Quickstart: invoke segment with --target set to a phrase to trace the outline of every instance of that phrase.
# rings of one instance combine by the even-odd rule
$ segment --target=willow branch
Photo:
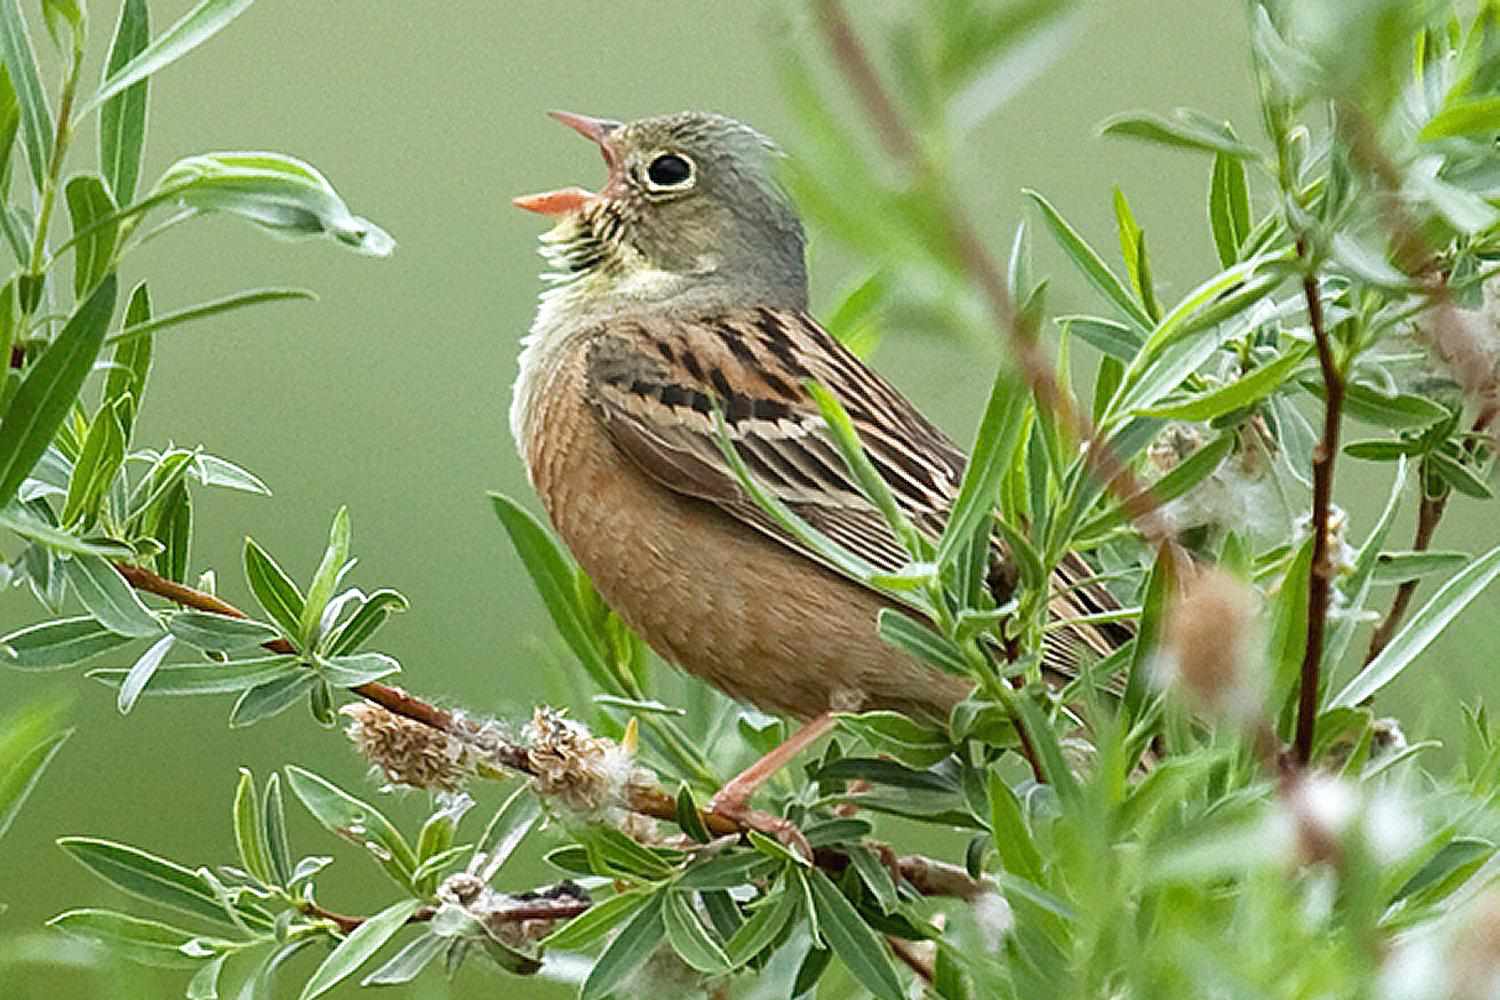
[[[1089,418],[1073,404],[1072,398],[1057,379],[1044,352],[1028,332],[1010,297],[1003,275],[967,215],[959,210],[942,185],[933,185],[934,198],[964,275],[982,292],[995,326],[1001,331],[1039,405],[1052,410],[1084,446],[1083,454],[1091,472],[1120,500],[1123,509],[1148,541],[1161,546],[1169,540],[1168,528],[1156,512],[1160,503],[1098,435]],[[835,61],[859,101],[887,152],[915,175],[930,177],[936,170],[883,85],[839,0],[821,0],[819,23]]]
[[[481,753],[484,762],[530,777],[538,776],[527,746],[512,742],[478,741],[479,732],[469,722],[400,689],[373,681],[350,689],[352,693],[402,719],[433,730]],[[984,884],[969,877],[963,869],[920,855],[910,855],[898,859],[898,870],[919,894],[934,896],[950,896],[972,901],[985,891]],[[193,609],[239,618],[248,618],[243,611],[219,597],[167,579],[151,571],[126,563],[115,563],[117,569],[133,587]],[[654,819],[676,823],[678,816],[676,798],[659,785],[630,782],[623,791],[627,810]],[[746,835],[751,828],[712,811],[699,813],[705,827],[713,836]],[[818,850],[813,862],[837,874],[849,865],[848,857],[836,851]],[[282,638],[263,644],[267,650],[286,655],[296,654],[296,649]],[[337,923],[338,915],[320,914]]]
[[[1401,624],[1413,598],[1419,583],[1418,579],[1414,578],[1402,582],[1399,586],[1388,611],[1374,631],[1364,662],[1369,663],[1387,646]],[[1438,525],[1444,513],[1451,494],[1446,491],[1434,498],[1425,491],[1425,467],[1420,478],[1422,494],[1413,544],[1413,551],[1425,551],[1430,545]]]
[[[1310,760],[1316,719],[1321,662],[1332,583],[1337,570],[1330,553],[1329,534],[1335,461],[1338,451],[1345,391],[1344,378],[1335,358],[1322,307],[1320,287],[1316,272],[1310,269],[1303,277],[1303,291],[1326,394],[1322,436],[1312,455],[1313,489],[1312,527],[1313,537],[1312,563],[1309,581],[1306,644],[1301,668],[1297,722],[1294,743],[1295,763],[1305,767]],[[1305,260],[1309,253],[1304,239],[1298,242],[1299,253]]]

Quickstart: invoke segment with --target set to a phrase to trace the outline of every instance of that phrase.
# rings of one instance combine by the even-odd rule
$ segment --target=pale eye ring
[[[671,152],[662,152],[653,157],[646,168],[645,175],[648,184],[653,190],[664,191],[672,191],[684,189],[691,185],[695,178],[694,162],[683,154]]]

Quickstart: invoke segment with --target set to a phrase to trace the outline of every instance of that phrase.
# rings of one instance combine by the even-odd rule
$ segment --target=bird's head
[[[752,128],[720,115],[686,112],[623,123],[556,111],[553,117],[598,144],[609,172],[607,181],[597,193],[574,187],[513,199],[518,207],[560,219],[544,239],[547,255],[570,276],[588,276],[603,283],[603,290],[637,298],[670,298],[683,294],[725,305],[805,306],[807,297],[803,230],[791,202],[775,177],[778,152],[771,142]]]

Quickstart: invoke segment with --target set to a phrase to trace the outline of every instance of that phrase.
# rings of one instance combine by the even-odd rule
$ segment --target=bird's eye
[[[664,153],[655,157],[647,168],[647,178],[654,187],[661,189],[681,188],[693,179],[693,163],[685,157],[672,153]]]

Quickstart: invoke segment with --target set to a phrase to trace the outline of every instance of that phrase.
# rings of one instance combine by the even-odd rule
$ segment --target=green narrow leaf
[[[891,872],[872,849],[859,845],[849,845],[844,848],[848,853],[851,865],[884,913],[895,913],[901,902]]]
[[[163,632],[163,625],[142,602],[130,585],[107,559],[94,555],[75,555],[63,563],[68,582],[87,611],[109,629],[122,635],[141,637],[157,636]]]
[[[408,899],[396,903],[367,919],[337,946],[319,966],[307,982],[299,996],[299,1000],[309,1000],[322,995],[351,975],[404,927],[408,920],[422,904],[420,900]]]
[[[186,1000],[219,1000],[219,982],[228,954],[221,954],[200,967],[190,981],[186,993]]]
[[[54,669],[70,667],[131,641],[133,637],[112,632],[89,615],[54,620],[23,628],[0,638],[0,663],[23,670]]]
[[[395,659],[382,653],[366,651],[362,653],[317,659],[317,670],[333,686],[343,688],[353,688],[399,672],[401,668]]]
[[[1159,551],[1148,578],[1141,613],[1133,646],[1123,701],[1130,725],[1139,719],[1148,697],[1151,682],[1150,673],[1162,634],[1168,602],[1178,591],[1180,586],[1175,560],[1184,557],[1174,554],[1171,545],[1163,545]]]
[[[330,655],[337,656],[346,655],[355,651],[376,632],[392,614],[403,612],[410,606],[405,597],[393,589],[380,589],[366,598],[355,613],[339,630],[336,639],[329,648]]]
[[[1256,403],[1283,385],[1292,373],[1309,356],[1311,345],[1299,344],[1273,361],[1216,388],[1180,402],[1134,410],[1137,415],[1166,419],[1193,421],[1207,421]]]
[[[269,656],[220,664],[200,665],[175,665],[159,667],[143,693],[147,695],[184,696],[238,693],[292,675],[307,675],[312,674],[292,656]],[[87,677],[109,686],[119,686],[127,675],[127,669],[99,668],[88,672]],[[120,643],[131,641],[128,637],[115,636]]]
[[[881,639],[890,645],[902,650],[947,673],[962,677],[970,676],[968,666],[961,649],[955,644],[909,616],[894,608],[882,608],[877,615],[877,630]]]
[[[1465,570],[1454,575],[1406,624],[1376,658],[1366,665],[1332,700],[1331,707],[1354,706],[1371,697],[1413,663],[1421,654],[1474,599],[1500,575],[1500,546],[1475,559]]]
[[[994,509],[1000,481],[1013,458],[1021,436],[1028,397],[1010,374],[1002,369],[993,381],[989,398],[975,438],[959,489],[937,548],[935,560],[940,573],[966,544],[976,540],[977,534]]]
[[[603,1000],[623,981],[646,961],[659,945],[664,935],[663,907],[666,893],[660,892],[650,896],[596,960],[581,988],[579,1000]]]
[[[761,900],[751,917],[737,930],[727,943],[726,950],[736,967],[758,954],[780,937],[785,927],[796,917],[800,905],[801,891],[789,891],[785,881],[792,876],[786,874],[778,883],[778,888]]]
[[[100,169],[118,204],[129,204],[135,197],[143,153],[148,101],[148,80],[143,76],[137,83],[122,90],[104,102],[100,109],[98,144]],[[144,49],[149,41],[149,14],[146,0],[124,0],[104,71],[105,81],[115,75]]]
[[[1457,551],[1427,550],[1421,551],[1382,552],[1376,557],[1373,578],[1376,583],[1392,584],[1416,579],[1435,573],[1445,573],[1455,570],[1469,562],[1470,558],[1468,553]]]
[[[274,771],[267,780],[261,812],[263,822],[262,837],[272,876],[271,884],[285,887],[291,882],[293,869],[291,852],[286,829],[285,811],[280,785],[280,774]]]
[[[1418,140],[1424,142],[1465,135],[1485,135],[1500,131],[1500,94],[1451,102],[1431,118],[1418,134]]]
[[[1101,317],[1078,315],[1065,315],[1056,317],[1055,321],[1061,331],[1070,336],[1075,336],[1107,356],[1120,362],[1129,362],[1134,358],[1144,340],[1141,330],[1123,323]],[[1103,401],[1096,401],[1095,408],[1099,408],[1110,397],[1105,397]]]
[[[528,572],[558,632],[594,681],[609,693],[624,694],[621,681],[609,667],[588,624],[588,619],[579,605],[571,562],[558,544],[534,517],[508,497],[491,492],[491,502],[517,553]]]
[[[247,9],[254,0],[203,0],[148,45],[116,68],[113,63],[99,89],[78,111],[79,118],[168,65],[206,41]]]
[[[70,410],[99,353],[115,301],[116,279],[110,274],[74,312],[56,338],[26,374],[0,421],[0,507],[7,505],[43,454]],[[0,11],[13,10],[15,0],[0,0]]]
[[[102,839],[75,836],[59,838],[57,845],[98,876],[129,895],[147,902],[165,906],[222,925],[233,926],[217,895],[196,873],[168,860],[130,846]],[[255,928],[270,929],[272,920],[261,912],[242,905],[236,909],[243,921]]]
[[[1286,571],[1271,607],[1270,639],[1268,644],[1271,676],[1273,685],[1270,704],[1274,712],[1285,702],[1298,681],[1302,661],[1307,647],[1308,591],[1311,569],[1313,539],[1309,537],[1298,549]]]
[[[193,473],[204,486],[227,488],[246,493],[267,496],[271,496],[271,492],[264,482],[255,475],[232,462],[213,455],[200,453],[196,456]]]
[[[108,221],[117,215],[117,208],[103,180],[95,175],[84,174],[71,177],[64,188],[75,238],[73,243],[74,263],[74,290],[76,298],[83,298],[111,269],[114,262],[119,225]]]
[[[429,931],[412,940],[387,962],[361,980],[360,986],[377,986],[400,985],[411,981],[419,974],[441,953],[453,943],[449,939]]]
[[[0,54],[15,92],[19,105],[23,146],[35,189],[40,191],[45,183],[53,148],[53,117],[39,74],[30,35],[18,0],[0,0]]]
[[[310,771],[289,765],[286,769],[289,788],[321,824],[332,833],[366,848],[388,873],[404,888],[416,866],[416,858],[411,848],[396,828],[378,810]]]
[[[599,939],[657,897],[648,890],[633,890],[613,895],[589,907],[583,914],[567,921],[538,943],[541,950],[579,950]]]
[[[121,416],[128,442],[133,428],[134,416],[143,398],[154,351],[154,337],[146,334],[119,344],[115,347],[112,366],[107,374],[103,401],[112,402],[128,396],[132,401],[132,408]],[[128,301],[123,321],[126,328],[143,324],[150,320],[152,311],[151,297],[147,284],[143,281],[133,289]]]
[[[1013,701],[1020,723],[1024,725],[1047,781],[1055,790],[1065,805],[1077,803],[1081,794],[1076,778],[1069,766],[1058,742],[1056,731],[1039,706],[1028,695],[1020,694]]]
[[[233,806],[234,831],[236,846],[241,863],[247,872],[265,884],[275,884],[275,876],[271,867],[260,809],[260,804],[252,773],[249,769],[242,766]]]
[[[299,633],[301,616],[304,605],[304,599],[298,587],[269,554],[247,536],[244,551],[244,566],[247,579],[258,602],[288,636],[296,637]]]
[[[811,888],[813,904],[823,938],[853,977],[880,1000],[905,1000],[907,994],[895,970],[886,947],[865,922],[847,899],[821,870],[814,869],[801,875]]]
[[[0,838],[4,837],[46,768],[74,731],[68,729],[47,736],[13,759],[0,758]]]
[[[683,961],[696,970],[711,975],[725,973],[732,967],[728,957],[693,910],[688,894],[671,892],[666,894],[663,910],[663,920],[667,937],[673,949]]]
[[[483,882],[489,884],[541,817],[541,804],[530,787],[524,784],[514,791],[491,819],[475,847],[475,859],[483,858],[481,870]]]
[[[191,955],[190,947],[201,947],[205,952],[216,944],[222,947],[233,947],[227,942],[214,942],[191,932],[162,923],[102,909],[80,909],[66,912],[48,921],[48,925],[68,935],[102,947],[117,956],[139,964],[160,968],[187,969],[198,967],[205,959]]]
[[[230,728],[245,728],[270,718],[290,708],[312,692],[321,680],[315,672],[304,668],[263,682],[243,691],[231,711],[229,722]]]
[[[1214,157],[1210,188],[1209,213],[1212,234],[1222,267],[1229,268],[1237,262],[1250,228],[1248,192],[1243,161],[1230,157],[1221,152]]]
[[[260,646],[280,637],[280,633],[272,626],[249,619],[193,610],[174,612],[168,623],[168,632],[200,650],[229,653]]]
[[[921,557],[916,531],[897,502],[888,484],[875,468],[865,451],[852,422],[842,403],[825,387],[815,382],[808,382],[805,387],[815,402],[837,445],[846,465],[866,497],[879,510],[895,537],[901,541],[913,558]]]
[[[1121,250],[1121,257],[1126,267],[1128,276],[1139,295],[1140,290],[1139,279],[1136,269],[1139,257],[1138,246],[1142,231],[1135,219],[1127,198],[1122,190],[1117,186],[1113,189],[1113,202],[1117,232]]]
[[[120,413],[132,407],[129,399],[123,399],[115,406],[102,406],[89,428],[82,451],[70,477],[68,491],[60,521],[65,525],[74,525],[80,517],[96,513],[100,499],[107,494],[125,457],[126,439]]]
[[[12,156],[20,126],[20,110],[16,92],[11,82],[8,70],[0,58],[0,179],[1,185],[8,191],[11,176]],[[0,228],[6,229],[5,238],[11,242],[18,263],[27,261],[28,241],[19,230],[14,210],[8,207],[0,210]]]
[[[118,332],[110,336],[107,342],[111,344],[127,343],[137,338],[147,336],[169,328],[223,313],[263,303],[296,300],[317,301],[317,294],[307,289],[292,287],[267,287],[247,290],[166,313],[134,323],[128,323]]]
[[[1150,330],[1155,325],[1149,316],[1098,254],[1041,194],[1031,189],[1026,189],[1022,192],[1039,207],[1050,231],[1062,249],[1092,284],[1121,311],[1122,315],[1143,331]]]
[[[300,636],[304,644],[311,644],[319,627],[321,617],[348,562],[351,530],[347,507],[340,507],[336,512],[330,532],[329,541],[319,565],[309,585],[300,620]]]
[[[155,536],[162,545],[162,551],[157,554],[155,561],[159,573],[168,579],[181,583],[186,581],[190,568],[193,515],[193,504],[190,492],[184,483],[178,482],[161,502],[161,515],[157,524]]]
[[[390,235],[367,219],[355,216],[325,177],[308,163],[283,154],[269,152],[212,152],[187,157],[171,165],[158,180],[150,196],[130,208],[139,211],[170,200],[202,213],[220,212],[240,217],[285,238],[328,236],[365,255],[383,257],[394,252],[395,242]]]
[[[1173,147],[1214,153],[1240,159],[1259,158],[1259,151],[1237,139],[1226,126],[1212,124],[1203,116],[1178,108],[1173,119],[1167,119],[1147,112],[1127,112],[1110,117],[1099,127],[1100,135],[1135,138]]]
[[[174,636],[168,635],[158,640],[141,655],[123,679],[117,695],[117,709],[122,715],[130,712],[139,696],[156,672],[175,641]]]
[[[993,768],[989,772],[987,782],[990,811],[990,829],[1004,869],[1031,882],[1041,883],[1042,878],[1042,859],[1023,817],[1019,803],[1010,787]]]

